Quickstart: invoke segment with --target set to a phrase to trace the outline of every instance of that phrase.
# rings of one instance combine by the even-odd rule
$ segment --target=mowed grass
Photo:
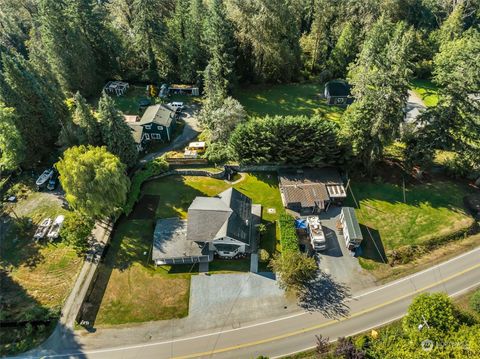
[[[419,244],[433,237],[449,234],[471,225],[474,221],[465,211],[463,207],[463,197],[469,191],[464,185],[451,182],[436,182],[406,187],[405,200],[404,199],[402,186],[385,183],[353,183],[352,189],[360,208],[356,208],[356,214],[361,225],[369,228],[372,233],[377,232],[385,250],[390,250],[405,245]],[[353,205],[351,195],[349,201]],[[366,230],[364,236],[368,237]]]
[[[102,270],[111,272],[95,322],[96,326],[104,326],[185,317],[188,313],[190,276],[198,272],[198,268],[190,265],[154,267],[151,258],[152,237],[156,219],[174,217],[186,218],[188,208],[196,196],[214,196],[232,186],[228,182],[207,177],[189,176],[169,176],[145,184],[141,194],[159,196],[159,204],[154,218],[144,219],[123,219],[117,226],[106,258]],[[261,247],[273,253],[279,242],[276,226],[276,220],[282,208],[276,175],[267,173],[263,174],[246,174],[241,182],[234,185],[238,190],[251,197],[254,203],[262,204],[264,221],[268,229],[267,233],[261,243]],[[250,260],[218,260],[209,264],[211,273],[249,271]],[[268,213],[268,208],[274,208],[274,213]]]
[[[322,97],[324,92],[324,84],[312,83],[294,83],[288,84],[262,86],[253,86],[236,90],[233,94],[245,108],[250,116],[254,116],[263,117],[268,115],[272,116],[277,115],[303,115],[307,116],[320,115],[330,120],[338,121],[343,113],[344,108],[333,106],[329,106]]]
[[[422,80],[418,79],[412,81],[411,87],[414,92],[421,98],[427,107],[436,106],[439,100],[438,93],[439,87],[432,82],[428,80]]]
[[[150,260],[152,237],[154,225],[153,220],[123,220],[117,225],[102,271],[112,271],[95,321],[95,325],[104,326],[185,317],[188,313],[189,275],[183,274],[175,274],[167,275],[169,268],[160,268],[156,270]]]

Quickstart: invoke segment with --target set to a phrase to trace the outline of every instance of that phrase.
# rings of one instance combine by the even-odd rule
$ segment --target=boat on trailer
[[[56,217],[48,232],[47,237],[50,239],[54,239],[58,238],[60,230],[63,224],[65,217],[62,215],[60,215]]]
[[[52,225],[52,219],[50,218],[45,218],[39,225],[36,231],[35,230],[34,239],[36,239],[36,240],[44,238],[49,230],[51,225]]]
[[[52,168],[48,168],[50,169],[47,169],[40,175],[36,181],[36,186],[39,188],[44,186],[50,179],[53,175],[54,171]]]

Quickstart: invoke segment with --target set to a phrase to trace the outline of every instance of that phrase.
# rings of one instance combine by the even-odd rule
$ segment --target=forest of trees
[[[480,91],[479,46],[480,0],[468,0],[215,0],[0,0],[0,150],[2,167],[8,170],[20,166],[29,167],[48,156],[54,145],[104,145],[130,167],[136,160],[131,139],[117,140],[126,131],[108,98],[100,101],[99,113],[93,113],[85,99],[97,98],[106,79],[118,78],[133,82],[159,83],[175,81],[198,84],[204,92],[203,118],[215,117],[214,112],[223,106],[229,107],[237,116],[223,130],[232,130],[241,110],[235,110],[235,104],[226,100],[236,86],[254,83],[273,83],[311,80],[323,82],[331,78],[346,77],[351,82],[356,100],[342,118],[342,131],[350,141],[356,158],[368,169],[383,156],[384,148],[398,137],[409,83],[413,78],[431,78],[441,89],[439,105],[424,113],[422,130],[406,137],[408,161],[413,165],[429,157],[434,149],[443,148],[455,151],[470,164],[479,162],[479,103],[469,100],[469,95]],[[218,158],[225,158],[227,142],[218,126],[211,133],[220,140],[215,145],[221,152]]]

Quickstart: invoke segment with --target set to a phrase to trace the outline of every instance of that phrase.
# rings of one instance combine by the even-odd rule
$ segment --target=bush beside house
[[[143,168],[134,173],[131,180],[131,186],[124,209],[124,213],[128,216],[131,212],[135,204],[138,200],[141,192],[141,187],[144,181],[154,176],[158,175],[167,171],[169,166],[164,156],[157,158],[152,161],[145,164]]]

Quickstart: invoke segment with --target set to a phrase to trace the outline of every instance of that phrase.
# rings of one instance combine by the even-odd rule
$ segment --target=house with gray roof
[[[224,257],[231,258],[243,253],[257,253],[257,238],[256,227],[261,221],[261,206],[253,204],[250,198],[232,187],[214,197],[196,197],[188,209],[187,221],[176,219],[159,219],[157,223],[154,234],[154,243],[152,253],[152,259],[156,265],[187,263],[208,262],[212,260],[214,254]]]

